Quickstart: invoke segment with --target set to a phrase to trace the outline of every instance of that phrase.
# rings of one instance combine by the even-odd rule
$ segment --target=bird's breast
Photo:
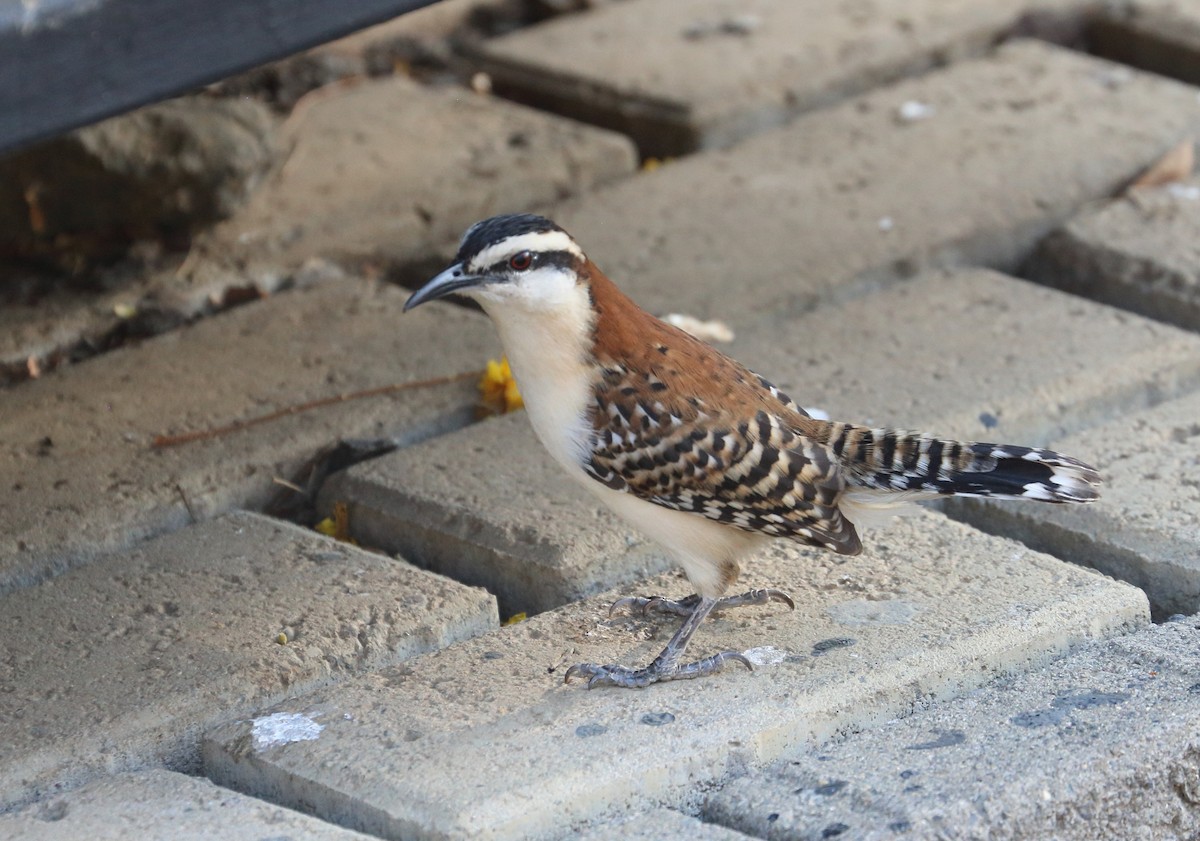
[[[590,409],[594,402],[595,366],[590,360],[591,340],[590,310],[584,292],[582,300],[549,312],[485,306],[495,323],[533,428],[550,455],[571,473],[584,477],[583,468],[591,455],[594,432]]]

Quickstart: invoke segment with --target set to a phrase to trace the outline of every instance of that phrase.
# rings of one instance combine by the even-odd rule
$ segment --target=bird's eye
[[[529,269],[533,261],[533,256],[531,252],[527,250],[516,253],[510,258],[509,263],[510,268],[517,271],[523,271]]]

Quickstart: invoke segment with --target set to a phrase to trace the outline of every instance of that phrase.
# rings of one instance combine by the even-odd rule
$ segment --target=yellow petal
[[[505,384],[504,395],[505,411],[514,411],[524,407],[523,400],[515,381],[511,379]]]

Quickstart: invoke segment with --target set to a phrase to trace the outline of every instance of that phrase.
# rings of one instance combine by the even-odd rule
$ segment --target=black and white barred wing
[[[596,438],[587,472],[599,482],[667,508],[694,513],[748,531],[823,546],[846,555],[862,551],[857,533],[836,505],[845,484],[828,447],[800,435],[769,413],[760,409],[749,422],[715,415],[699,400],[675,407],[654,399],[655,394],[626,386],[600,390],[597,401]]]

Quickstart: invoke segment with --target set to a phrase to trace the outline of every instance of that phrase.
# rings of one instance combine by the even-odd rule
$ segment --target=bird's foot
[[[610,616],[619,609],[627,610],[631,613],[637,612],[646,617],[650,612],[671,614],[685,617],[690,616],[701,599],[696,593],[678,600],[672,600],[662,596],[636,597],[627,597],[615,601],[610,608]],[[788,608],[794,610],[794,601],[785,592],[771,588],[751,590],[743,594],[719,598],[712,609],[714,613],[737,607],[767,604],[774,601],[786,604]]]
[[[568,669],[563,680],[568,683],[572,677],[586,678],[588,689],[600,686],[613,686],[627,688],[642,688],[654,683],[676,680],[691,679],[712,674],[721,670],[726,662],[733,661],[739,662],[753,672],[753,665],[741,652],[725,651],[694,662],[681,665],[677,663],[664,663],[657,659],[647,667],[634,669],[618,665],[577,664]]]

